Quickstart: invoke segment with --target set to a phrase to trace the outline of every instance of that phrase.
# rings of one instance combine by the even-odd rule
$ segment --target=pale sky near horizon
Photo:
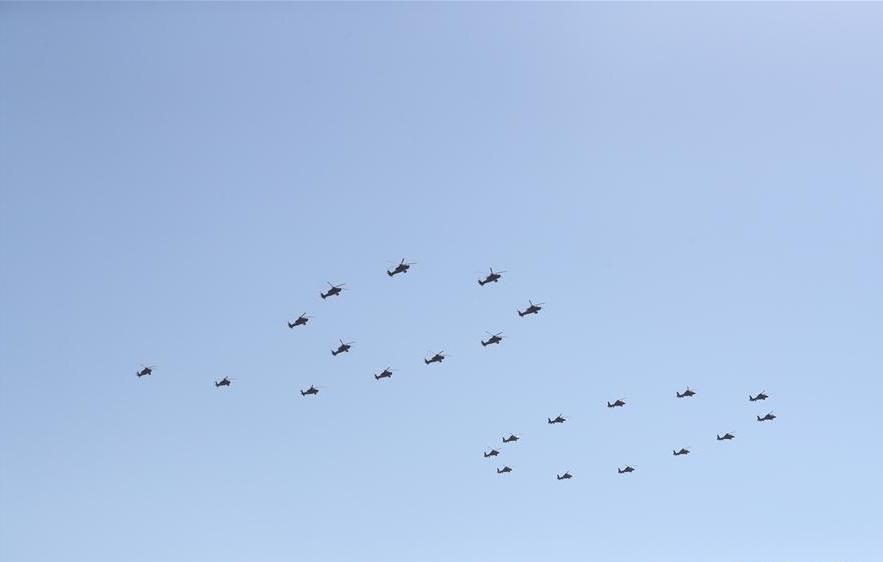
[[[587,4],[1,3],[0,19],[0,560],[12,562],[542,561],[685,562],[862,562],[883,560],[880,430],[883,245],[883,4]],[[480,288],[475,281],[490,266],[507,271],[499,284]],[[408,274],[391,279],[383,271],[402,257],[417,263]],[[320,300],[326,281],[348,284],[340,298]],[[314,316],[308,327],[290,331],[284,324],[304,311]],[[536,317],[517,317],[530,298],[547,304]],[[426,367],[421,358],[440,349],[450,353],[444,364]],[[502,346],[481,348],[485,331],[506,333]],[[356,341],[349,355],[329,355],[338,338]],[[389,365],[394,378],[377,383],[371,375]],[[673,397],[688,384],[699,392],[689,401]],[[321,385],[319,397],[303,399],[297,390]],[[157,365],[152,377],[133,376],[142,364]],[[213,380],[233,376],[233,387],[216,391]],[[628,406],[608,411],[605,401],[625,397]],[[499,443],[510,431],[523,436],[515,446]],[[748,393],[768,392],[766,403],[749,403]],[[496,460],[481,458],[489,445],[503,451]],[[754,419],[770,410],[779,418],[763,425]],[[569,420],[559,427],[545,422],[560,412]],[[737,439],[721,444],[714,436],[729,430]],[[615,469],[628,463],[638,471],[619,477]]]

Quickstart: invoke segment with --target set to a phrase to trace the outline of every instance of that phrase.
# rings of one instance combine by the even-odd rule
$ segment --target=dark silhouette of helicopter
[[[154,366],[152,365],[150,366],[146,366],[144,367],[140,370],[136,372],[136,377],[140,378],[144,376],[148,376],[152,374]]]
[[[757,421],[761,422],[766,421],[771,421],[777,418],[776,417],[773,413],[767,413],[765,416],[761,417],[762,416],[757,416]]]
[[[481,340],[481,343],[483,347],[493,344],[499,344],[503,339],[502,332],[494,334],[490,334],[489,332],[485,332],[490,336],[487,341]]]
[[[620,469],[618,468],[617,470],[619,474],[624,474],[633,472],[636,470],[632,467],[627,465],[625,468]]]
[[[567,420],[560,414],[554,419],[548,418],[548,424],[560,424],[565,422]]]
[[[769,396],[763,391],[754,396],[753,398],[749,393],[749,400],[752,402],[766,400]]]
[[[408,263],[407,264],[403,258],[401,261],[392,271],[388,270],[387,271],[388,276],[392,277],[400,273],[406,273],[412,265],[415,265],[415,262]]]
[[[687,448],[681,448],[680,450],[676,451],[673,450],[673,455],[675,456],[686,455],[690,453],[689,449]]]
[[[512,472],[512,468],[508,466],[504,466],[503,468],[498,468],[497,470],[497,474],[503,474],[507,473]]]
[[[542,310],[542,306],[546,303],[540,303],[536,304],[529,300],[530,306],[523,311],[517,311],[519,316],[522,317],[532,314],[538,314],[539,311]]]
[[[504,442],[502,443],[512,443],[517,442],[520,438],[520,437],[514,434],[510,434],[510,436],[508,437],[503,437],[502,441]]]
[[[301,390],[300,392],[302,396],[318,395],[319,391],[319,389],[312,385],[306,390]]]
[[[336,350],[332,350],[331,353],[334,357],[342,353],[349,352],[351,347],[354,342],[345,343],[340,339],[340,346]]]
[[[735,436],[728,432],[723,435],[724,436],[718,435],[716,436],[718,441],[731,440],[735,438]]]
[[[562,475],[556,475],[557,480],[564,480],[571,479],[572,475],[568,472],[567,471]]]
[[[612,403],[608,401],[607,403],[607,407],[610,408],[618,407],[622,407],[625,405],[625,401],[621,399],[618,399]]]
[[[218,388],[223,387],[227,387],[231,386],[232,379],[228,378],[229,377],[224,377],[223,379],[214,383],[217,389]]]
[[[494,457],[499,455],[501,453],[497,450],[492,448],[489,452],[484,452],[483,454],[484,458],[489,458]]]
[[[329,282],[327,282],[330,288],[327,292],[320,292],[320,297],[324,300],[329,297],[339,295],[342,291],[345,284],[334,285]]]
[[[306,325],[310,318],[305,312],[297,318],[294,322],[288,322],[287,324],[290,329],[299,326]]]
[[[493,282],[498,282],[501,277],[501,274],[506,272],[504,271],[495,272],[491,267],[490,272],[483,280],[481,279],[478,280],[478,285],[483,286],[488,283]]]
[[[679,398],[685,398],[692,397],[697,393],[688,387],[687,387],[685,391],[681,393],[677,392],[676,393],[676,397]]]
[[[441,363],[446,358],[444,350],[441,352],[437,353],[429,359],[424,358],[424,362],[427,366],[432,363]]]
[[[391,378],[393,370],[392,370],[388,367],[378,374],[374,374],[374,378],[377,380],[380,380],[384,378]]]

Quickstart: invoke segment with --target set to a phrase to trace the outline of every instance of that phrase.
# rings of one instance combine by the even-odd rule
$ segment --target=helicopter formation
[[[329,288],[319,292],[322,301],[341,295],[346,284],[342,283],[337,285],[327,282]],[[404,258],[392,268],[385,271],[390,278],[407,272],[417,262],[406,262]],[[479,287],[500,281],[505,270],[497,271],[490,268],[488,274],[478,280]],[[523,310],[515,309],[519,317],[539,314],[545,303],[538,303],[528,300],[529,305]],[[486,331],[487,339],[480,339],[481,346],[499,345],[504,339],[503,332],[492,333]],[[312,317],[303,312],[293,321],[286,322],[289,329],[306,326]],[[447,358],[446,351],[441,351],[423,359],[425,365],[440,364]],[[343,353],[348,353],[355,342],[345,342],[339,338],[339,345],[330,352],[335,357]],[[312,385],[299,391],[302,397],[314,397],[318,395],[321,387]],[[688,386],[684,390],[675,392],[676,399],[694,398],[698,393]],[[372,374],[375,380],[391,379],[394,369],[387,367],[378,373]],[[135,373],[138,379],[154,374],[155,365],[144,366]],[[226,376],[214,382],[214,386],[219,389],[231,387],[233,379]],[[562,414],[558,414],[555,418],[547,417],[547,425],[563,425],[568,419]],[[750,402],[765,401],[770,397],[764,390],[754,395],[748,394]],[[626,407],[626,399],[620,398],[606,404],[608,409]],[[521,439],[520,435],[510,434],[502,437],[502,444],[513,444]],[[485,459],[498,457],[502,454],[499,449],[490,448],[482,453]],[[691,453],[689,446],[671,450],[674,456],[685,456]],[[759,422],[774,421],[777,416],[771,412],[762,416],[757,415],[755,419]],[[629,464],[621,468],[617,466],[617,473],[621,475],[633,473],[636,469]],[[734,433],[727,432],[722,435],[716,434],[716,441],[729,441],[735,439]],[[513,468],[507,464],[496,469],[498,475],[513,473]],[[573,475],[569,470],[561,474],[555,474],[558,481],[573,479]]]

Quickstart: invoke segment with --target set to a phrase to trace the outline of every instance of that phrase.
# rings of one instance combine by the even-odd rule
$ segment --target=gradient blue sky
[[[0,239],[2,322],[0,412],[0,559],[11,562],[540,561],[883,561],[880,429],[883,248],[883,6],[818,4],[328,4],[5,4],[0,5]],[[494,463],[480,454],[510,431],[525,437]],[[502,283],[480,289],[474,280],[489,266],[509,270]],[[407,276],[389,279],[383,269],[402,256],[419,262]],[[342,298],[324,303],[318,296],[326,280],[349,283]],[[514,312],[530,299],[548,302],[541,316],[521,319]],[[307,329],[289,332],[284,323],[305,310],[316,317]],[[351,354],[332,359],[328,352],[339,337],[357,341]],[[423,354],[443,348],[451,356],[442,366],[424,367]],[[499,348],[480,348],[485,329],[510,336]],[[376,383],[370,373],[388,365],[399,369],[392,380]],[[296,391],[313,383],[325,387],[317,400],[302,399]],[[211,381],[228,374],[237,380],[229,391],[216,391]],[[157,364],[155,376],[139,380],[133,374],[144,362]],[[686,384],[700,391],[692,402],[673,399]],[[561,412],[571,419],[563,426],[547,426],[545,418]],[[768,404],[749,404],[747,394],[766,389]],[[610,412],[604,402],[627,397],[628,407]],[[672,458],[671,448],[692,445],[692,456]],[[753,420],[770,409],[780,417],[769,425]],[[627,478],[614,471],[628,462],[639,469]],[[722,445],[713,436],[727,430],[738,438]],[[516,471],[498,478],[493,467],[505,463]],[[567,468],[577,477],[567,483],[553,477]]]

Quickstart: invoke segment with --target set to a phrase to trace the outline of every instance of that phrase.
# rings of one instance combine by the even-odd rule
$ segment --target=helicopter
[[[392,271],[388,270],[387,271],[388,276],[392,277],[400,273],[407,273],[410,267],[416,263],[414,262],[408,263],[407,264],[403,258],[400,263],[396,265],[396,266]]]
[[[486,332],[489,337],[487,341],[481,340],[481,346],[485,347],[492,344],[499,344],[503,339],[502,332],[494,334],[490,334],[489,332]]]
[[[565,422],[567,420],[560,414],[554,419],[548,418],[548,424],[560,424]]]
[[[494,457],[499,455],[501,453],[497,450],[492,448],[489,452],[484,452],[483,454],[484,458],[489,458]]]
[[[607,403],[607,407],[610,408],[618,407],[622,407],[625,405],[625,401],[622,399],[618,399],[612,403],[608,401]]]
[[[687,448],[681,448],[680,450],[676,451],[673,450],[673,455],[675,456],[686,455],[690,453],[689,449]]]
[[[757,416],[757,421],[761,422],[766,421],[771,421],[777,418],[773,413],[767,413],[765,416],[761,417],[762,416]]]
[[[349,352],[351,347],[354,342],[345,343],[340,339],[340,346],[336,350],[332,350],[331,353],[334,357],[342,353]]]
[[[330,288],[327,292],[320,292],[320,297],[324,300],[329,297],[339,295],[342,291],[345,283],[338,285],[334,285],[329,282],[327,282]]]
[[[504,466],[503,468],[498,468],[497,470],[497,474],[503,474],[507,473],[512,472],[512,468],[508,466]]]
[[[735,438],[735,436],[728,432],[723,435],[724,436],[718,435],[716,437],[718,441],[731,440]]]
[[[478,285],[483,286],[488,283],[493,282],[498,282],[501,277],[501,274],[506,272],[504,271],[500,271],[496,272],[490,267],[490,272],[483,280],[481,279],[478,280]]]
[[[621,469],[617,468],[618,473],[620,474],[624,474],[633,472],[636,470],[632,467],[627,465],[626,467]]]
[[[693,397],[696,393],[696,392],[687,387],[685,391],[681,393],[676,392],[676,397],[679,398],[686,398]]]
[[[306,325],[311,317],[307,316],[305,312],[297,318],[294,322],[288,322],[287,324],[290,329],[299,326]]]
[[[442,352],[437,353],[429,359],[424,358],[424,362],[427,366],[432,363],[442,363],[446,357],[444,351],[440,351]]]
[[[301,390],[300,392],[302,396],[318,395],[319,391],[319,389],[312,385],[306,390]]]
[[[153,368],[156,367],[152,365],[150,366],[145,366],[140,370],[136,372],[136,377],[140,378],[144,376],[148,376],[152,374]]]
[[[520,438],[520,437],[514,434],[510,434],[509,437],[503,437],[502,439],[503,443],[512,443],[517,442]]]
[[[231,386],[232,379],[228,378],[229,377],[224,377],[223,379],[214,383],[217,389],[218,388],[223,387],[227,387]]]
[[[559,480],[569,480],[574,477],[573,476],[570,472],[565,471],[564,474],[556,474],[555,477]]]
[[[749,400],[752,402],[766,400],[768,397],[764,390],[755,396],[753,398],[749,393]]]
[[[391,378],[392,374],[393,371],[388,367],[378,374],[374,374],[374,378],[377,380],[380,380],[384,378]]]
[[[519,316],[523,317],[530,314],[538,314],[539,311],[542,310],[542,306],[546,303],[538,303],[536,304],[529,300],[530,306],[523,311],[517,311]]]

